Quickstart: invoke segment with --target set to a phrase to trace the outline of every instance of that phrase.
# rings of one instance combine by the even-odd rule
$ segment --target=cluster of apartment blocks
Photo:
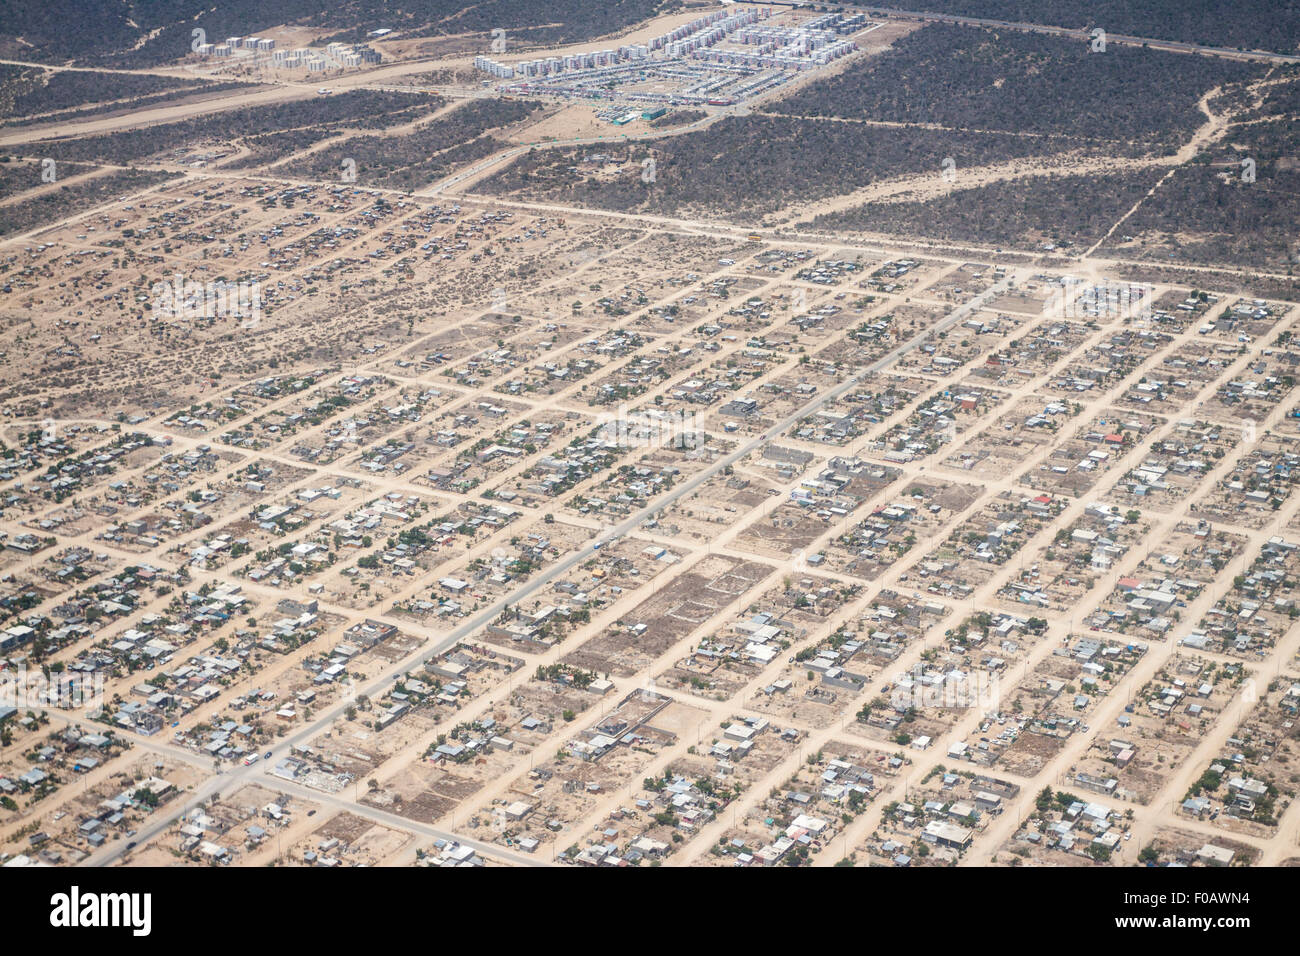
[[[648,46],[642,44],[631,44],[612,49],[531,60],[515,65],[499,63],[486,56],[477,56],[474,61],[475,68],[498,78],[509,79],[516,76],[533,77],[557,75],[572,71],[607,67],[621,63],[647,59],[650,55]]]
[[[515,65],[499,63],[486,56],[475,57],[474,68],[499,78],[554,76],[570,71],[603,68],[625,62],[649,59],[653,51],[661,51],[670,57],[680,57],[718,42],[734,31],[770,16],[770,11],[749,9],[730,15],[723,11],[716,11],[651,40],[646,44],[630,44],[611,49],[530,60]]]
[[[226,39],[224,43],[217,44],[207,43],[199,44],[194,50],[200,57],[232,57],[236,49],[245,49],[257,52],[270,52],[275,50],[276,45],[273,39],[253,37],[242,37],[234,36]]]
[[[680,57],[711,46],[727,38],[731,33],[770,17],[770,10],[746,9],[730,15],[720,11],[696,20],[663,36],[655,38],[650,42],[651,49],[662,49],[669,57]]]
[[[367,45],[351,45],[335,42],[328,45],[324,52],[307,48],[290,50],[276,49],[274,40],[254,37],[231,37],[221,44],[201,44],[195,49],[200,57],[232,57],[236,49],[245,49],[260,53],[270,53],[272,66],[286,68],[305,68],[310,72],[323,72],[331,68],[358,68],[364,64],[376,64],[382,61],[382,54]]]
[[[759,69],[774,68],[799,70],[829,63],[857,50],[855,41],[841,38],[833,32],[807,28],[755,27],[740,32],[735,38],[738,43],[756,46],[755,52],[731,50],[702,50],[695,53],[696,58],[722,65],[739,66]]]

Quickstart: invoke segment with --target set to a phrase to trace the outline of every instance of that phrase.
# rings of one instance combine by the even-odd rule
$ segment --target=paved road
[[[1082,40],[1090,39],[1089,29],[1073,28],[1015,21],[1009,21],[930,12],[900,10],[884,7],[841,4],[841,9],[869,14],[873,11],[882,11],[893,19],[943,22],[982,27],[1010,29],[1072,38]],[[1123,34],[1106,31],[1106,42],[1127,45],[1138,45],[1166,51],[1210,55],[1229,58],[1283,64],[1300,62],[1300,54],[1285,54],[1261,50],[1243,50]]]
[[[711,114],[689,124],[669,130],[617,135],[539,141],[520,145],[493,155],[427,188],[416,191],[417,196],[436,196],[465,181],[474,179],[489,169],[535,148],[561,148],[585,145],[609,145],[627,141],[657,140],[686,133],[713,122],[720,117],[715,114]]]
[[[468,845],[480,855],[516,865],[531,866],[552,866],[553,862],[440,829],[335,795],[312,790],[296,782],[274,778],[264,783],[279,791],[289,791],[302,798],[337,810],[350,812],[386,826],[428,837]],[[109,865],[127,852],[127,844],[143,846],[167,829],[180,815],[198,807],[214,794],[231,792],[225,784],[235,782],[228,770],[213,776],[174,813],[152,819],[129,840],[122,840],[88,858],[84,865],[97,867]],[[163,741],[132,735],[132,739],[141,749],[196,766],[206,766],[206,761],[196,754]],[[67,715],[52,710],[51,716],[69,725],[76,722]],[[261,764],[255,764],[245,769],[256,770]]]

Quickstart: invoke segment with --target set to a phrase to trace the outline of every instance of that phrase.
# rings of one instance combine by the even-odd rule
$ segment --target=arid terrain
[[[1065,16],[1048,3],[1038,24],[828,5],[614,2],[585,18],[580,4],[499,2],[439,5],[438,17],[267,9],[146,24],[99,23],[102,40],[75,42],[31,21],[0,35],[0,862],[96,866],[996,866],[1279,865],[1300,860],[1300,495],[1299,82],[1296,23],[1215,37],[1190,21]]]

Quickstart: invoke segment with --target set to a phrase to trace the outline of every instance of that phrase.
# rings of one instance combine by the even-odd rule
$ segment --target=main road
[[[1090,31],[1085,28],[1073,28],[1015,21],[1009,21],[933,12],[902,10],[872,5],[838,4],[839,10],[870,15],[875,12],[886,14],[892,19],[950,23],[989,28],[1011,29],[1083,40],[1090,40]],[[1300,62],[1300,54],[1287,54],[1261,50],[1248,50],[1209,46],[1200,44],[1115,33],[1105,29],[1105,24],[1095,24],[1104,30],[1106,42],[1140,46],[1172,52],[1208,55],[1234,59],[1284,64]],[[795,6],[794,2],[779,2],[774,5]],[[773,0],[753,0],[769,3]]]

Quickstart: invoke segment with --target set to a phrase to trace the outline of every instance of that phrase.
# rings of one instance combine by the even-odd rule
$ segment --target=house
[[[526,816],[534,809],[533,805],[522,801],[515,801],[505,807],[504,812],[506,817],[514,822],[522,819]]]
[[[972,830],[944,821],[935,820],[927,823],[922,833],[922,838],[928,842],[961,850],[965,849],[970,846],[972,839]]]
[[[1226,866],[1230,865],[1235,856],[1235,851],[1207,843],[1196,852],[1196,859],[1208,866]]]

